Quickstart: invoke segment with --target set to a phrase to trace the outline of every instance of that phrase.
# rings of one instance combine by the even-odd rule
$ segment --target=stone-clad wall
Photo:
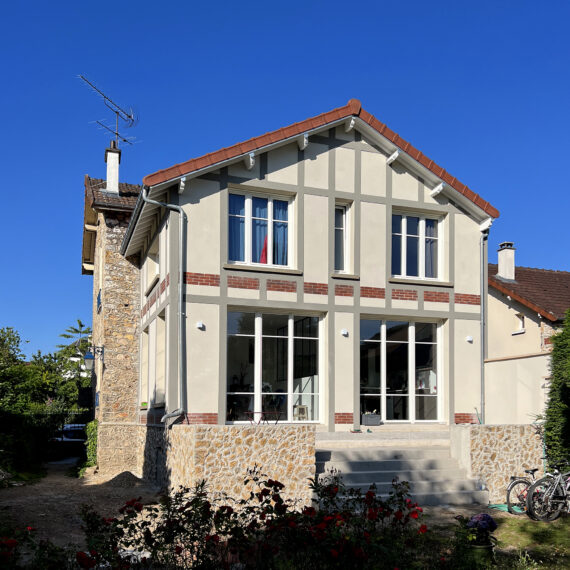
[[[246,497],[243,481],[247,469],[256,465],[270,478],[278,480],[285,484],[284,495],[309,503],[311,495],[307,480],[315,476],[315,428],[311,426],[231,426],[175,425],[170,429],[142,426],[138,432],[140,456],[145,462],[136,463],[136,474],[164,488],[175,489],[179,486],[191,486],[202,479],[207,481],[209,491],[215,494],[226,493],[235,498]]]
[[[494,503],[505,503],[506,489],[512,475],[525,475],[524,469],[539,468],[538,477],[542,473],[543,463],[543,451],[541,439],[537,434],[534,425],[459,425],[452,428],[452,446],[453,454],[457,457],[473,478],[479,479],[489,491],[489,502]]]
[[[256,465],[270,478],[278,480],[285,485],[284,496],[310,504],[311,494],[308,486],[309,478],[315,477],[315,428],[311,426],[244,426],[174,425],[170,430],[160,427],[121,423],[104,423],[99,425],[99,437],[106,441],[116,442],[111,446],[99,447],[99,472],[106,477],[113,477],[127,470],[165,489],[175,490],[180,486],[190,486],[203,479],[207,481],[209,493],[225,493],[235,498],[245,498],[249,493],[245,491],[243,480],[247,469]]]

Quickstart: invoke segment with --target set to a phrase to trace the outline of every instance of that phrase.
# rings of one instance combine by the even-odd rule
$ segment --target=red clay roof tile
[[[417,161],[457,191],[475,203],[488,214],[495,218],[499,216],[499,211],[443,169],[369,113],[363,109],[359,100],[351,99],[346,105],[294,124],[262,135],[206,155],[201,157],[184,162],[148,175],[143,179],[143,183],[148,186],[159,184],[180,176],[191,173],[224,160],[238,157],[242,154],[262,148],[272,143],[276,143],[311,129],[353,116],[358,117]]]
[[[498,268],[496,264],[489,264],[489,274],[488,278],[489,286],[505,294],[509,295],[514,299],[552,321],[563,321],[565,311],[570,308],[570,272],[522,267],[515,267],[515,281],[504,280],[496,275]]]

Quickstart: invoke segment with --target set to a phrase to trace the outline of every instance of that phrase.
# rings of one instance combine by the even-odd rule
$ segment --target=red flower
[[[418,533],[421,534],[426,533],[427,531],[427,526],[424,524],[422,524],[418,530]]]
[[[412,511],[409,516],[414,519],[417,519],[419,515],[420,514],[416,511]]]
[[[26,530],[32,532],[30,531],[34,531],[37,529],[31,526],[27,526],[26,529]]]
[[[394,513],[394,516],[396,520],[401,520],[403,517],[403,515],[402,511],[399,510]]]
[[[96,561],[90,557],[84,552],[78,551],[76,554],[76,560],[78,564],[81,568],[94,568],[96,565]]]
[[[183,549],[181,549],[183,548],[179,545],[175,547],[175,552],[177,555],[181,554]]]
[[[378,514],[378,513],[377,509],[370,508],[369,510],[368,508],[367,516],[368,520],[377,520]]]
[[[316,510],[312,507],[305,507],[303,511],[303,514],[310,517],[314,517],[316,514]]]
[[[420,507],[416,506],[416,510],[421,513],[422,511],[423,513],[423,509]]]
[[[330,552],[333,557],[336,558],[338,557],[338,551],[334,549],[331,549]]]
[[[368,505],[372,503],[375,496],[375,493],[371,490],[370,490],[366,493],[365,498],[365,503]]]
[[[18,541],[14,539],[4,538],[2,538],[0,544],[10,549],[14,549],[18,545]]]

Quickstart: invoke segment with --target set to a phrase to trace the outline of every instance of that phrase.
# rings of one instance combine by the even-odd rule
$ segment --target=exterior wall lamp
[[[104,346],[91,346],[84,357],[84,362],[86,371],[91,372],[94,367],[94,362],[96,358],[104,362]]]

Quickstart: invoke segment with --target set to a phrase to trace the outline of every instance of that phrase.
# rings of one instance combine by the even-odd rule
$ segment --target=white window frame
[[[229,231],[229,220],[232,215],[229,211],[229,200],[231,195],[239,195],[245,197],[245,225],[244,230],[245,234],[244,239],[245,257],[244,261],[229,260],[229,232],[228,230],[227,251],[228,264],[245,265],[249,265],[261,267],[292,268],[294,251],[293,242],[294,213],[293,200],[291,196],[272,195],[260,193],[254,193],[231,190],[228,194],[228,206],[227,225]],[[267,255],[268,263],[265,264],[252,261],[252,204],[253,198],[268,199],[268,212]],[[288,203],[287,214],[287,265],[273,264],[273,223],[283,221],[274,219],[273,214],[273,200],[283,201]]]
[[[160,279],[160,253],[161,255],[160,246],[160,235],[157,235],[154,241],[148,249],[144,264],[144,293],[147,297]]]
[[[294,383],[294,340],[300,338],[294,335],[294,318],[304,316],[313,317],[317,315],[305,315],[290,313],[286,315],[288,319],[287,370],[287,417],[279,422],[296,424],[303,423],[319,424],[323,415],[323,372],[324,368],[323,351],[323,337],[324,327],[322,317],[318,317],[317,338],[318,353],[317,366],[318,381],[317,386],[317,402],[314,412],[316,419],[312,420],[295,421],[293,417]],[[263,332],[263,314],[273,314],[269,311],[266,313],[254,312],[254,390],[253,394],[254,416],[254,421],[259,422],[261,418],[259,412],[262,408],[263,387],[262,382],[262,354]],[[231,421],[226,420],[226,424],[246,424],[249,422],[241,420]],[[228,390],[226,384],[226,407]],[[236,310],[231,312],[252,312]],[[305,337],[312,340],[316,337]]]
[[[512,336],[523,334],[526,332],[525,325],[525,315],[520,312],[515,314],[516,321],[518,325],[518,329],[512,332]]]
[[[350,273],[351,264],[350,247],[349,248],[351,231],[350,224],[350,205],[343,203],[335,203],[335,213],[333,221],[334,259],[333,264],[336,264],[336,232],[337,228],[336,223],[336,210],[343,210],[343,242],[344,266],[342,269],[338,269],[333,265],[333,272],[339,274]]]
[[[390,271],[393,277],[415,279],[420,279],[430,281],[442,281],[443,269],[443,218],[440,216],[436,216],[407,212],[393,211],[392,215],[402,216],[401,233],[391,232],[391,236],[390,247],[393,247],[393,236],[398,234],[401,238],[400,257],[400,264],[401,274],[393,274],[391,266]],[[425,277],[425,249],[426,237],[425,230],[426,220],[431,220],[436,222],[437,226],[437,264],[437,277]],[[418,275],[407,275],[407,221],[408,217],[412,217],[419,218],[418,238],[419,242],[418,246]],[[390,265],[391,265],[392,256],[390,256]]]

